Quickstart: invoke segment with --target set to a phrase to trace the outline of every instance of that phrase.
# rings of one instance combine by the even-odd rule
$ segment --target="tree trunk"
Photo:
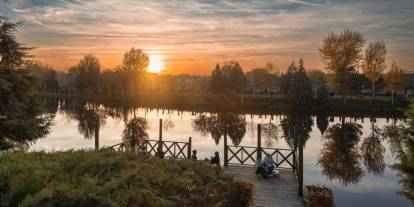
[[[375,99],[375,81],[372,81],[372,99]]]
[[[98,126],[95,127],[95,149],[98,150],[99,150],[99,133],[100,127],[98,123]]]
[[[394,96],[395,92],[393,91],[391,95],[392,97],[392,105],[394,105]]]

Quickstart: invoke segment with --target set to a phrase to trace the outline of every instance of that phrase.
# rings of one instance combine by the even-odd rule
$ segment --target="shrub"
[[[305,186],[305,192],[306,196],[305,200],[306,202],[306,206],[311,207],[333,207],[335,206],[333,198],[333,194],[331,190],[328,188],[324,186],[320,187],[321,186]]]
[[[251,202],[253,195],[253,186],[249,183],[234,181],[233,177],[224,173],[221,169],[208,166],[203,163],[186,160],[169,160],[147,159],[132,153],[121,153],[110,151],[91,152],[81,151],[69,151],[52,153],[38,152],[27,153],[19,152],[4,153],[0,155],[0,206],[109,206],[248,206]]]

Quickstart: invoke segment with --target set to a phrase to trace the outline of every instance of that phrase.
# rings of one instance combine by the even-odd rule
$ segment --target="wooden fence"
[[[183,159],[191,159],[191,145],[192,141],[190,136],[188,142],[169,141],[151,140],[143,140],[136,142],[132,144],[129,142],[124,142],[108,147],[109,148],[120,152],[131,151],[147,153],[154,156],[159,154],[161,151],[164,158]]]

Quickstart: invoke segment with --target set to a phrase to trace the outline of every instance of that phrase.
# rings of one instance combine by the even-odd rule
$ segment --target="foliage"
[[[320,131],[323,136],[325,132],[329,125],[328,115],[327,117],[327,115],[323,113],[319,113],[318,115],[317,113],[316,122],[317,126]]]
[[[313,124],[313,120],[311,116],[303,111],[289,111],[289,112],[285,114],[281,121],[281,125],[284,135],[287,144],[292,148],[296,148],[301,142],[303,146],[305,146],[308,139],[309,139]]]
[[[387,72],[386,72],[384,77],[385,83],[385,87],[388,92],[391,93],[392,97],[392,102],[394,105],[394,96],[397,91],[403,90],[405,86],[405,82],[404,71],[396,62],[393,62],[391,69]]]
[[[326,104],[327,104],[328,100],[330,94],[329,93],[328,86],[327,88],[326,82],[325,80],[321,78],[320,81],[319,85],[316,92],[316,97],[318,101],[318,103],[323,105]]]
[[[238,62],[234,61],[228,61],[220,65],[218,63],[215,68],[212,72],[210,86],[210,91],[214,93],[224,94],[233,93],[243,93],[247,82],[245,75],[241,67]]]
[[[358,143],[362,134],[361,125],[354,123],[344,122],[333,125],[327,129],[324,135],[325,141],[324,141],[319,160],[322,167],[323,174],[331,180],[337,179],[345,185],[358,182],[363,173],[359,161],[360,155],[357,148]]]
[[[387,50],[386,49],[385,42],[381,41],[375,41],[369,43],[365,51],[365,54],[363,59],[363,63],[362,67],[364,75],[369,79],[371,80],[372,84],[372,92],[373,98],[375,95],[375,82],[379,79],[386,68],[386,54]]]
[[[41,115],[43,109],[37,98],[34,90],[36,86],[37,80],[26,70],[21,69],[24,62],[27,57],[27,48],[22,47],[15,39],[13,33],[16,29],[17,24],[2,20],[0,28],[0,54],[1,58],[0,67],[0,92],[1,96],[0,103],[0,150],[6,150],[21,146],[26,146],[38,139],[43,137],[48,133],[52,118],[48,115]]]
[[[123,129],[122,138],[123,142],[127,142],[127,146],[131,148],[135,148],[136,144],[143,140],[147,140],[148,139],[148,135],[147,131],[149,127],[149,125],[146,119],[141,117],[134,117],[127,123],[124,130]]]
[[[192,121],[192,125],[195,131],[201,132],[205,135],[209,132],[218,146],[218,144],[220,139],[226,132],[232,141],[235,146],[239,145],[246,132],[246,125],[247,125],[246,121],[242,115],[231,114],[223,113],[215,114],[209,116],[202,114]]]
[[[274,87],[278,84],[278,79],[279,73],[277,69],[273,64],[269,63],[263,68],[256,68],[246,73],[246,77],[251,87],[252,86],[267,88]]]
[[[95,88],[98,84],[101,66],[97,57],[91,54],[87,54],[89,55],[84,56],[84,58],[80,60],[78,64],[70,70],[70,73],[75,73],[77,74],[76,79],[74,85],[79,91],[83,92],[88,89],[90,90],[91,89]]]
[[[313,186],[305,186],[306,197],[305,202],[306,202],[306,206],[311,207],[333,207],[335,206],[333,194],[332,190],[324,186],[320,187],[321,186],[315,186],[311,185]]]
[[[398,125],[393,125],[387,126],[384,130],[384,135],[389,141],[393,155],[400,161],[391,166],[397,173],[400,178],[399,182],[401,186],[401,190],[398,194],[402,195],[408,199],[414,204],[414,143],[414,104],[413,99],[407,111],[406,109],[406,116],[408,119],[405,123]]]
[[[226,174],[220,169],[206,165],[202,162],[198,162],[187,160],[168,160],[146,159],[133,153],[121,153],[110,151],[73,152],[69,151],[50,153],[38,152],[28,153],[14,152],[0,155],[0,206],[86,206],[90,207],[97,206],[247,206],[251,203],[253,194],[253,185],[249,183],[234,181],[232,177]]]
[[[145,71],[149,64],[149,56],[141,49],[132,47],[129,51],[124,54],[122,62],[121,68],[126,71],[139,72],[145,72]]]
[[[328,71],[330,75],[330,82],[332,87],[344,95],[351,93],[352,89],[349,85],[349,81],[353,81],[353,77],[356,73],[356,70],[362,57],[361,52],[366,40],[362,34],[356,31],[346,29],[340,33],[329,33],[323,41],[323,46],[319,49],[322,60],[325,64]]]
[[[287,98],[288,102],[291,106],[296,107],[306,108],[310,106],[313,98],[312,84],[311,84],[310,80],[305,71],[302,58],[298,66],[296,66],[294,62],[290,65],[286,73],[281,76],[280,90]]]
[[[17,28],[20,23],[15,23],[9,22],[7,18],[0,16],[0,25],[1,23],[0,30],[0,59],[1,57],[0,66],[2,68],[21,68],[24,64],[26,60],[29,56],[27,52],[33,48],[25,47],[17,41],[13,33],[17,30]]]
[[[373,122],[372,125],[372,131],[370,135],[364,139],[361,145],[361,150],[364,163],[365,166],[368,172],[372,173],[376,175],[382,175],[385,169],[385,164],[384,157],[385,149],[381,142],[382,136],[380,129]]]

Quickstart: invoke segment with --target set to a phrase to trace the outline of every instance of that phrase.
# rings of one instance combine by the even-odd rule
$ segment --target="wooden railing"
[[[188,142],[169,141],[151,140],[144,140],[134,143],[133,146],[128,142],[123,142],[109,147],[107,148],[122,152],[129,151],[143,152],[152,155],[159,155],[159,151],[162,152],[163,158],[184,159],[190,159],[191,155],[191,136]]]
[[[262,148],[246,146],[239,146],[227,145],[226,149],[229,157],[225,160],[225,164],[230,164],[251,165],[255,165],[257,161],[261,159],[263,154],[263,158],[268,155],[272,157],[275,168],[290,169],[294,169],[295,167],[294,155],[294,151],[290,149],[266,148]]]

